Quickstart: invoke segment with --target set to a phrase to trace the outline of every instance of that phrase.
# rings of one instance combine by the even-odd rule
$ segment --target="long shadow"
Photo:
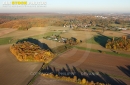
[[[114,79],[110,77],[110,76],[105,73],[99,72],[99,73],[106,83],[108,83],[112,85],[128,85],[125,83],[121,80]]]
[[[126,65],[126,66],[129,70],[130,72],[130,65]]]
[[[87,74],[88,77],[85,79],[88,79],[88,81],[92,81],[97,82],[106,83],[102,77],[100,77],[99,73],[94,71],[89,72],[89,71],[86,70]]]
[[[126,65],[126,68],[121,66],[117,66],[118,70],[119,69],[125,74],[129,77],[130,77],[130,65]]]
[[[102,46],[105,47],[106,44],[108,39],[112,39],[108,37],[101,34],[99,34],[99,35],[94,37],[94,40]]]
[[[35,44],[42,48],[42,49],[49,50],[52,52],[52,51],[48,46],[47,44],[43,43],[42,44],[39,40],[31,38],[27,38],[27,39],[18,40],[16,43],[22,42],[21,43],[23,43],[25,41],[27,41]]]
[[[55,67],[51,67],[49,66],[45,68],[40,72],[45,73],[51,73],[55,76],[56,75],[60,76],[64,76],[72,78],[75,76],[77,76],[77,79],[81,79],[81,81],[84,77],[87,81],[91,82],[92,80],[94,83],[99,82],[101,83],[108,84],[108,83],[112,85],[125,85],[127,84],[122,81],[123,80],[115,79],[111,78],[108,74],[101,72],[96,72],[92,70],[91,72],[87,70],[83,71],[81,68],[79,72],[79,70],[77,70],[77,68],[73,66],[74,67],[70,69],[69,65],[66,64],[66,69],[64,68],[56,70],[56,68]]]

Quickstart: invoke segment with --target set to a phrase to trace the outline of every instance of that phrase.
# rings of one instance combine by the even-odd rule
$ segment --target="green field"
[[[95,52],[107,54],[118,56],[123,57],[129,57],[130,59],[130,55],[128,54],[120,53],[118,54],[114,52],[103,51],[94,49],[82,47],[77,46],[73,46],[76,48],[82,50],[86,50],[91,52]]]
[[[18,39],[15,39],[15,37],[3,37],[5,38],[0,38],[0,45],[10,44],[13,43],[17,42]],[[48,33],[37,35],[24,38],[25,39],[28,38],[41,39],[41,38],[53,35],[58,35],[62,32],[48,32]],[[24,39],[22,37],[21,39],[18,40]],[[10,40],[11,42],[9,42]],[[11,41],[11,40],[12,40],[13,41]]]
[[[4,38],[0,38],[0,45],[9,44],[9,40],[13,39],[11,38],[13,37],[8,37]]]
[[[97,44],[101,45],[101,46],[105,47],[105,43],[106,44],[108,39],[113,39],[111,37],[105,36],[100,34],[100,35],[95,36],[87,40],[86,39],[86,43]]]
[[[94,39],[94,37],[91,38],[87,40],[86,39],[86,43],[97,44],[98,44]]]
[[[62,33],[60,32],[49,32],[47,33],[38,35],[32,36],[30,36],[31,38],[40,39],[44,37],[55,35],[60,35]]]

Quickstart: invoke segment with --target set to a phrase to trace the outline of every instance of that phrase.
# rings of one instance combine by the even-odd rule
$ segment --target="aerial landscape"
[[[101,0],[97,1],[83,0],[81,2],[77,0],[73,1],[73,0],[60,2],[57,0],[53,1],[49,0],[45,0],[42,5],[40,0],[37,5],[36,3],[32,5],[33,1],[13,0],[15,1],[11,1],[3,2],[3,4],[0,4],[0,62],[0,85],[130,85],[130,10],[129,1],[127,0],[116,1],[108,0],[105,1]],[[70,6],[65,4],[70,3]],[[24,5],[28,5],[25,8]]]

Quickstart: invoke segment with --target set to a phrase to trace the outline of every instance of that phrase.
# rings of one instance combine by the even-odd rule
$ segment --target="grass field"
[[[51,31],[60,31],[69,30],[71,28],[64,27],[58,26],[60,27],[56,26],[48,26],[48,29]]]
[[[31,36],[29,36],[36,39],[40,39],[44,37],[55,35],[60,35],[62,33],[60,32],[49,32],[39,35]]]
[[[130,55],[128,54],[120,53],[118,54],[113,52],[107,51],[98,50],[97,48],[97,50],[95,49],[88,48],[75,46],[75,48],[82,50],[86,50],[92,52],[96,52],[106,54],[114,55],[115,56],[126,57],[130,58]]]
[[[86,43],[97,44],[98,44],[94,39],[94,37],[91,38],[86,40]]]
[[[27,31],[19,30],[11,32],[1,36],[0,39],[0,45],[8,44],[17,42],[17,40],[29,38],[30,37],[36,39],[43,39],[43,37],[51,36],[53,34],[54,35],[58,35],[62,33],[60,32],[48,31],[48,28],[45,28],[45,29],[42,27],[34,27],[32,28]],[[7,29],[3,29],[4,31]],[[10,41],[12,42],[9,42]]]
[[[13,37],[8,37],[4,38],[0,38],[0,45],[9,44],[9,40],[13,39],[11,38]]]
[[[108,39],[110,39],[111,41],[112,37],[110,37],[102,35],[97,35],[91,38],[86,40],[86,43],[97,44],[101,45],[101,46],[105,47],[105,43],[106,44]]]

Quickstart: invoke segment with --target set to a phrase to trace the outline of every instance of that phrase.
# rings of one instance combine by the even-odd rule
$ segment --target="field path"
[[[9,33],[17,30],[17,29],[5,28],[1,29],[0,30],[0,36],[2,36]]]
[[[80,85],[75,83],[74,83],[61,80],[53,79],[40,76],[39,76],[32,85]]]

